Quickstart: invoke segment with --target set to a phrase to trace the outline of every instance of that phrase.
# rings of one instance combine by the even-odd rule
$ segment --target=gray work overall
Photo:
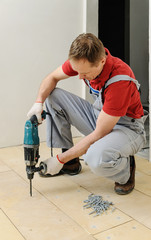
[[[146,136],[144,128],[144,122],[147,117],[147,115],[139,119],[135,119],[125,116],[120,118],[120,119],[111,132],[91,145],[84,156],[84,160],[95,174],[106,177],[122,184],[126,183],[130,175],[130,171],[129,156],[138,152],[144,145],[146,140]],[[87,101],[73,94],[56,87],[46,100],[46,109],[52,116],[53,121],[52,130],[52,147],[57,148],[70,148],[73,146],[71,130],[71,125],[75,126],[85,136],[91,133],[96,128],[96,121],[103,105],[102,102],[102,89],[99,91],[92,88],[87,80],[91,93],[95,99],[94,104],[91,104]],[[139,90],[139,85],[137,80],[133,79],[126,75],[117,75],[106,82],[104,89],[114,82],[123,81],[133,81]],[[47,145],[51,148],[51,118],[47,116]]]

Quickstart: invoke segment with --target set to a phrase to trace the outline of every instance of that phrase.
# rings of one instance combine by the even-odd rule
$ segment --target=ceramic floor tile
[[[23,147],[19,146],[20,147],[14,147],[4,148],[0,149],[0,162],[2,163],[11,169],[12,169],[17,172],[18,170],[18,174],[22,168],[23,170],[23,165],[25,168],[24,157]]]
[[[9,167],[4,164],[4,163],[0,161],[0,173],[3,172],[9,171],[11,169]]]
[[[110,197],[112,198],[115,205],[115,206],[129,216],[141,223],[147,227],[151,229],[151,197],[147,196],[144,194],[135,190],[133,192],[128,195],[124,196],[122,196],[115,194]]]
[[[82,162],[83,169],[79,175],[71,176],[66,175],[47,179],[41,177],[36,173],[33,180],[33,197],[29,197],[29,182],[26,175],[24,157],[24,150],[23,146],[0,149],[0,205],[3,210],[10,220],[23,236],[27,240],[41,240],[54,239],[69,240],[86,239],[91,240],[96,238],[102,240],[109,239],[110,235],[103,235],[103,234],[112,232],[114,229],[120,232],[120,227],[125,226],[126,229],[132,229],[129,223],[133,223],[133,219],[140,223],[132,228],[139,227],[148,237],[147,227],[151,229],[151,200],[150,187],[151,165],[147,160],[140,158],[136,156],[137,169],[136,176],[136,188],[132,193],[126,196],[117,195],[114,191],[114,182],[107,179],[94,175],[86,165]],[[117,209],[112,214],[110,210],[107,214],[95,218],[91,215],[88,215],[91,209],[83,209],[84,201],[90,193],[101,195],[105,200],[112,201]],[[50,151],[45,142],[40,144],[40,153],[41,157],[39,162],[50,157]],[[129,239],[135,240],[133,232],[126,230],[130,232]],[[54,149],[54,155],[60,152],[60,149]],[[74,143],[78,142],[80,138],[75,138]],[[122,240],[125,240],[124,235]]]
[[[23,236],[20,234],[16,228],[4,213],[4,211],[3,213],[1,209],[0,211],[0,238],[3,240],[10,240],[8,239],[15,240],[25,240]]]
[[[91,172],[91,171],[87,165],[82,161],[81,162],[82,166],[82,170],[80,174],[74,176],[70,176],[66,175],[66,177],[70,178],[72,181],[80,185],[84,188],[88,189],[91,193],[92,189],[92,188],[97,187],[99,191],[100,190],[102,189],[106,191],[104,192],[110,193],[108,192],[113,192],[113,188],[114,184],[113,181],[110,180],[106,178],[100,177]]]
[[[94,218],[88,215],[89,212],[83,210],[83,200],[87,199],[87,198],[90,193],[84,189],[79,187],[80,181],[78,185],[72,181],[73,177],[69,178],[66,176],[55,177],[51,179],[44,179],[39,177],[37,173],[36,173],[33,180],[33,185],[40,192],[49,199],[55,203],[57,207],[58,207],[63,211],[71,216],[79,224],[90,233],[96,233],[100,231],[100,229],[104,230],[111,226],[115,226],[122,223],[130,220],[130,218],[118,210],[111,214],[103,216],[101,216],[103,220],[103,224],[101,223],[99,218],[95,218],[95,225],[94,222]],[[7,162],[8,166],[27,181],[23,152],[23,148],[21,147],[16,148],[10,151],[14,153],[15,157],[11,159],[5,155],[5,159]],[[41,156],[45,159],[50,154],[50,150],[47,147],[45,143],[41,143]],[[87,177],[92,183],[93,177],[95,180],[96,176],[92,173],[90,174],[88,167],[87,168],[84,163],[85,168],[83,168],[83,173],[85,172]],[[81,178],[82,177],[81,181],[85,181],[81,174],[77,175]],[[29,183],[27,193],[29,196]],[[59,151],[56,148],[55,151]],[[110,217],[113,216],[113,219]],[[72,208],[72,213],[71,211]]]
[[[86,176],[86,182],[84,179],[78,182],[82,187],[86,189],[90,192],[103,196],[105,200],[106,199],[113,202],[114,203],[116,208],[117,208],[132,218],[133,218],[145,225],[151,229],[151,197],[144,194],[136,190],[140,188],[142,192],[143,186],[139,183],[141,183],[141,176],[139,179],[138,177],[139,181],[136,185],[137,187],[131,194],[124,196],[118,195],[114,192],[113,188],[114,186],[114,182],[109,180],[105,178],[98,177],[88,178],[87,173]],[[149,194],[150,188],[150,184],[147,185],[148,179],[148,178],[143,175],[145,180],[146,188],[144,185],[144,191]]]
[[[131,221],[129,222],[117,227],[104,232],[94,236],[98,240],[143,240],[149,240],[151,237],[151,230],[145,227],[139,223],[135,221]]]
[[[150,185],[151,181],[151,176],[145,174],[140,172],[136,171],[136,178],[135,189],[151,197],[151,183]]]
[[[150,163],[147,159],[139,157],[140,156],[135,156],[136,162],[136,167],[137,171],[139,171],[151,176],[151,161]]]
[[[0,149],[0,160],[5,161],[9,159],[12,159],[17,158],[20,151],[21,148],[22,150],[22,147],[21,146],[17,147],[19,146],[15,147],[1,148]]]
[[[34,191],[34,196],[32,197],[29,196],[29,187],[27,183],[21,178],[13,172],[9,171],[10,172],[0,173],[0,205],[3,210],[10,220],[16,227],[26,240],[48,240],[52,239],[69,240],[78,240],[76,239],[85,240],[93,240],[93,237],[91,236],[85,231],[68,216],[57,208],[57,207],[36,191]]]
[[[107,215],[105,214],[102,215],[94,218],[93,215],[89,215],[90,212],[92,212],[92,209],[84,209],[83,207],[84,203],[83,201],[87,199],[90,193],[79,185],[78,185],[68,178],[70,177],[60,176],[49,178],[40,178],[40,177],[36,175],[35,178],[33,186],[40,192],[48,199],[52,202],[60,209],[68,215],[88,232],[91,234],[94,234],[98,232],[103,231],[105,230],[123,223],[129,221],[131,218],[126,215],[120,211],[116,209],[113,213],[109,210]]]
[[[74,182],[78,184],[89,191],[90,192],[94,193],[99,193],[99,195],[101,195],[105,197],[107,197],[111,194],[114,194],[114,182],[106,178],[101,177],[97,176],[91,172],[91,171],[87,165],[85,165],[82,161],[82,172],[78,175],[74,176],[70,176],[66,175],[66,177],[71,179]]]

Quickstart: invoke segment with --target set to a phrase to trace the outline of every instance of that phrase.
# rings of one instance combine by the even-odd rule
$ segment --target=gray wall
[[[149,1],[147,0],[130,0],[130,66],[131,66],[133,70],[137,80],[140,82],[141,86],[141,91],[142,91],[141,95],[142,103],[147,103],[149,99]]]

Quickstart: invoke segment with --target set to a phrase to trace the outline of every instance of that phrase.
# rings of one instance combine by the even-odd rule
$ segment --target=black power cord
[[[49,116],[51,120],[51,135],[50,139],[51,143],[51,157],[53,157],[53,149],[52,136],[53,122],[52,115],[48,112],[46,112],[46,115],[50,115]]]

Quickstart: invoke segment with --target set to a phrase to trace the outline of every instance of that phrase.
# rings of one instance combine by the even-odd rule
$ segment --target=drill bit
[[[32,198],[32,179],[30,179],[30,195]]]

